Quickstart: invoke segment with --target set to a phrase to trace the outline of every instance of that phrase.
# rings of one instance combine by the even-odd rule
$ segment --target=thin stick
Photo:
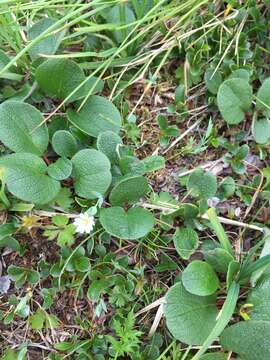
[[[192,173],[197,169],[199,168],[197,167],[204,169],[208,169],[208,168],[210,169],[214,167],[218,164],[224,161],[222,159],[218,159],[218,160],[204,164],[198,166],[194,168],[181,173],[177,175],[178,178],[186,176]]]
[[[153,323],[151,327],[148,335],[150,336],[148,337],[152,337],[155,333],[157,329],[162,317],[164,313],[163,308],[163,304],[161,304],[158,309],[155,316]]]
[[[160,304],[164,304],[165,300],[165,297],[163,297],[159,299],[148,305],[136,313],[135,316],[136,317],[156,307],[162,305]]]
[[[247,228],[253,230],[259,231],[263,233],[264,233],[264,228],[254,225],[230,219],[223,217],[218,216],[218,218],[221,223],[235,226],[240,227]],[[164,207],[153,204],[145,203],[141,203],[140,205],[146,208],[163,211],[169,213],[167,212],[172,212],[178,210],[167,207],[164,206]],[[202,215],[199,217],[203,219],[209,220],[209,218],[207,214],[206,213]]]
[[[252,198],[251,204],[248,207],[245,212],[243,219],[245,219],[247,217],[255,203],[260,192],[263,184],[264,178],[264,176],[261,170],[256,166],[252,164],[245,161],[243,162],[247,163],[250,166],[254,167],[255,169],[259,171],[261,176],[259,185],[256,190]]]
[[[201,120],[196,121],[190,128],[189,128],[177,138],[175,139],[167,149],[163,151],[163,155],[167,153],[170,150],[177,144],[187,135],[195,128],[200,124]]]
[[[52,217],[57,215],[61,215],[65,216],[69,218],[75,218],[79,216],[75,214],[71,214],[60,212],[62,213],[58,212],[54,212],[44,211],[35,210],[34,213],[35,214],[42,217]]]
[[[234,220],[228,219],[229,218],[220,217],[218,216],[219,221],[224,224],[232,225],[236,226],[250,229],[262,232],[263,234],[264,230],[262,227],[260,227],[255,225],[249,224],[242,222]],[[207,214],[204,214],[200,217],[203,219],[209,220],[209,218]]]

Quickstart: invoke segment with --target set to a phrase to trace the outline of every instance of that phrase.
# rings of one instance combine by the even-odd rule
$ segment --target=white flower
[[[73,223],[75,225],[76,229],[76,233],[81,233],[79,234],[87,233],[89,234],[93,229],[95,222],[95,220],[93,216],[91,216],[87,213],[82,213],[76,217]]]

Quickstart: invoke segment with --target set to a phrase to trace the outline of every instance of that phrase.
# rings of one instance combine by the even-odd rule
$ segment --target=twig
[[[246,228],[262,232],[263,234],[264,230],[262,227],[260,227],[255,225],[249,224],[242,222],[218,216],[218,218],[221,223],[236,226]],[[201,215],[203,216],[199,216],[203,219],[209,220],[208,215],[206,214]]]
[[[163,151],[163,155],[167,153],[170,150],[177,144],[187,135],[195,128],[200,124],[201,120],[201,119],[197,121],[189,128],[177,138],[173,141],[169,147]]]
[[[164,313],[163,308],[163,304],[161,304],[158,309],[155,316],[154,320],[149,332],[149,337],[152,337],[155,333],[162,317]]]
[[[164,304],[165,300],[165,297],[163,297],[159,299],[148,305],[136,313],[135,316],[136,317],[156,307],[162,305],[160,304]]]
[[[221,223],[250,229],[262,232],[263,234],[264,232],[264,228],[254,225],[230,219],[223,217],[218,216],[218,218]],[[145,203],[141,203],[140,205],[146,208],[152,209],[155,210],[159,210],[165,212],[172,212],[178,210],[167,207],[160,206],[153,204]],[[199,217],[202,219],[210,220],[207,214],[204,214]]]
[[[205,169],[209,169],[207,168],[211,169],[212,168],[223,161],[222,159],[218,159],[218,160],[211,162],[205,164],[199,165],[198,166],[194,168],[181,173],[177,175],[178,179],[179,177],[183,177],[192,173],[197,169],[200,168]]]
[[[247,217],[255,203],[258,196],[261,190],[263,184],[264,176],[261,170],[256,166],[252,164],[245,161],[248,165],[253,167],[260,172],[261,176],[259,185],[256,190],[252,198],[251,204],[248,207],[245,212],[243,219],[245,219]]]
[[[48,217],[52,217],[57,215],[61,215],[65,216],[69,218],[75,218],[79,215],[76,214],[73,214],[56,212],[52,212],[39,210],[35,210],[34,213],[35,214],[39,216]]]

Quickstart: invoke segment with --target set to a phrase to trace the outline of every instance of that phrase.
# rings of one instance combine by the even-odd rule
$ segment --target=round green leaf
[[[202,345],[204,341],[208,336],[212,330],[216,322],[218,311],[215,305],[216,295],[202,297],[194,295],[186,291],[181,281],[171,287],[165,296],[164,314],[166,319],[167,327],[174,337],[184,343],[190,345]]]
[[[177,211],[177,215],[185,220],[190,220],[194,219],[198,216],[199,212],[198,208],[196,205],[188,203],[182,203]]]
[[[0,105],[0,141],[14,152],[28,152],[41,156],[47,148],[49,139],[48,132],[46,125],[44,124],[40,126],[44,121],[43,117],[39,111],[31,105],[22,102],[12,101],[6,101]]]
[[[90,259],[85,256],[80,256],[76,258],[75,258],[73,262],[74,264],[75,269],[80,272],[87,272],[90,268]]]
[[[252,320],[265,320],[269,321],[270,319],[270,305],[269,307],[270,301],[270,279],[269,277],[265,279],[264,278],[261,282],[259,279],[258,285],[255,286],[250,293],[246,302],[253,305],[252,311],[250,312],[250,316]]]
[[[104,195],[110,185],[112,178],[110,171],[110,162],[108,158],[101,152],[93,149],[85,149],[80,151],[72,158],[73,168],[73,173],[72,175],[75,181],[75,190],[78,195],[87,199],[93,199],[97,198],[101,195]]]
[[[122,25],[124,20],[125,25],[127,25],[135,22],[136,20],[135,16],[131,8],[126,4],[118,4],[109,9],[105,11],[104,11],[103,15],[106,20],[107,23],[113,24],[117,27]],[[126,31],[118,30],[114,30],[112,33],[117,43],[121,43],[125,38],[127,35]],[[134,26],[135,25],[129,25],[128,29],[126,29],[128,33],[131,31]],[[140,4],[141,8],[142,4]]]
[[[218,106],[222,116],[228,124],[237,124],[244,120],[245,112],[248,111],[252,103],[252,88],[246,80],[239,78],[233,78],[225,81],[220,85],[217,96],[217,100]]]
[[[127,155],[122,157],[121,158],[119,162],[119,167],[123,175],[135,176],[136,175],[142,175],[144,174],[146,169],[144,163],[136,157],[134,156]]]
[[[206,172],[200,168],[194,171],[190,176],[188,180],[187,187],[189,191],[191,191],[192,195],[201,197],[203,199],[208,199],[212,197],[216,194],[217,188],[217,181],[215,176],[210,172]]]
[[[65,31],[57,32],[51,35],[40,41],[30,48],[29,53],[32,60],[34,60],[40,57],[40,55],[54,55],[57,50],[64,36]],[[46,17],[35,23],[29,30],[28,33],[28,39],[33,40],[39,36],[39,35],[45,31],[51,26],[56,23],[56,19]]]
[[[117,151],[118,146],[123,143],[120,137],[120,136],[115,133],[111,131],[106,131],[99,134],[97,140],[97,146],[98,150],[102,152],[108,157],[111,162],[111,163],[116,164],[119,162],[119,157]]]
[[[114,206],[121,205],[125,203],[135,203],[146,194],[149,190],[148,181],[142,176],[134,176],[132,177],[124,178],[117,183],[111,191],[109,199],[110,203]]]
[[[103,132],[107,131],[111,131],[117,133],[120,131],[121,123],[121,116],[117,108],[107,99],[100,96],[91,96],[87,101],[79,112],[72,110],[68,110],[68,118],[71,123],[83,132],[91,136],[96,137]]]
[[[257,94],[256,105],[256,109],[263,112],[266,116],[269,116],[270,114],[270,77],[265,80],[264,81],[259,89]]]
[[[86,78],[83,71],[77,63],[69,59],[49,59],[43,63],[37,68],[35,76],[37,82],[39,86],[45,93],[47,95],[53,98],[63,100],[71,94]],[[68,102],[74,101],[83,97],[86,96],[91,87],[94,86],[94,91],[93,89],[92,94],[96,92],[101,91],[103,87],[103,82],[99,81],[98,82],[96,77],[92,77],[79,89],[69,98]],[[93,84],[97,81],[96,85]]]
[[[254,118],[252,125],[252,133],[256,142],[260,144],[265,144],[270,138],[270,122],[268,118],[258,120]]]
[[[248,70],[244,69],[237,69],[233,71],[229,77],[229,79],[234,78],[240,78],[247,81],[248,83],[250,79],[250,72]]]
[[[5,168],[5,178],[8,189],[12,194],[22,200],[40,205],[48,203],[54,199],[60,190],[60,183],[57,181],[46,175],[47,167],[44,161],[35,155],[27,153],[15,153],[17,154],[8,155],[0,159],[0,167]]]
[[[57,180],[62,180],[66,179],[71,175],[72,169],[72,162],[69,160],[65,158],[59,158],[56,162],[48,166],[48,175]]]
[[[143,159],[142,162],[144,164],[145,168],[145,172],[152,172],[156,171],[165,167],[165,160],[163,156],[153,155],[152,155]]]
[[[186,260],[190,258],[190,256],[194,253],[197,248],[199,244],[199,239],[197,234],[196,231],[191,228],[177,228],[177,229],[173,237],[174,247],[175,245],[176,250],[181,257]]]
[[[205,83],[208,90],[213,94],[217,94],[219,87],[222,82],[222,76],[220,72],[215,70],[214,68],[210,68],[206,70],[204,77]]]
[[[235,183],[234,179],[232,177],[228,176],[229,177],[225,177],[219,185],[218,193],[217,195],[221,200],[226,199],[230,197],[234,194],[236,186]]]
[[[228,252],[224,249],[217,247],[217,248],[210,250],[209,250],[204,253],[204,257],[206,261],[207,262],[213,267],[215,271],[223,273],[226,273],[228,269],[230,262],[234,260],[233,256]]]
[[[263,360],[270,359],[270,348],[269,344],[270,332],[270,321],[262,321],[250,320],[248,321],[242,321],[225,329],[220,338],[221,345],[227,350],[231,351],[238,354],[241,358],[241,360]]]
[[[199,260],[195,260],[188,265],[185,269],[182,274],[182,278],[183,284],[186,290],[195,295],[203,296],[207,296],[215,293],[219,286],[219,280],[216,274],[211,266],[207,263]]]
[[[124,239],[134,240],[142,237],[146,235],[151,231],[154,226],[154,218],[152,213],[142,208],[132,208],[125,212],[123,208],[119,207],[113,207],[100,210],[100,221],[104,229],[110,234],[116,237]]]
[[[78,150],[78,146],[76,140],[72,134],[68,131],[64,130],[59,130],[54,133],[54,134],[52,138],[52,145],[54,152],[60,156],[61,156],[69,158],[73,156]]]

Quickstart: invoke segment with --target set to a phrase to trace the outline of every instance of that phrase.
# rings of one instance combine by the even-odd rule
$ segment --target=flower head
[[[76,229],[76,233],[80,233],[81,234],[85,233],[89,234],[93,229],[95,222],[95,221],[94,217],[85,212],[78,215],[78,217],[76,217],[73,223],[75,225]]]

